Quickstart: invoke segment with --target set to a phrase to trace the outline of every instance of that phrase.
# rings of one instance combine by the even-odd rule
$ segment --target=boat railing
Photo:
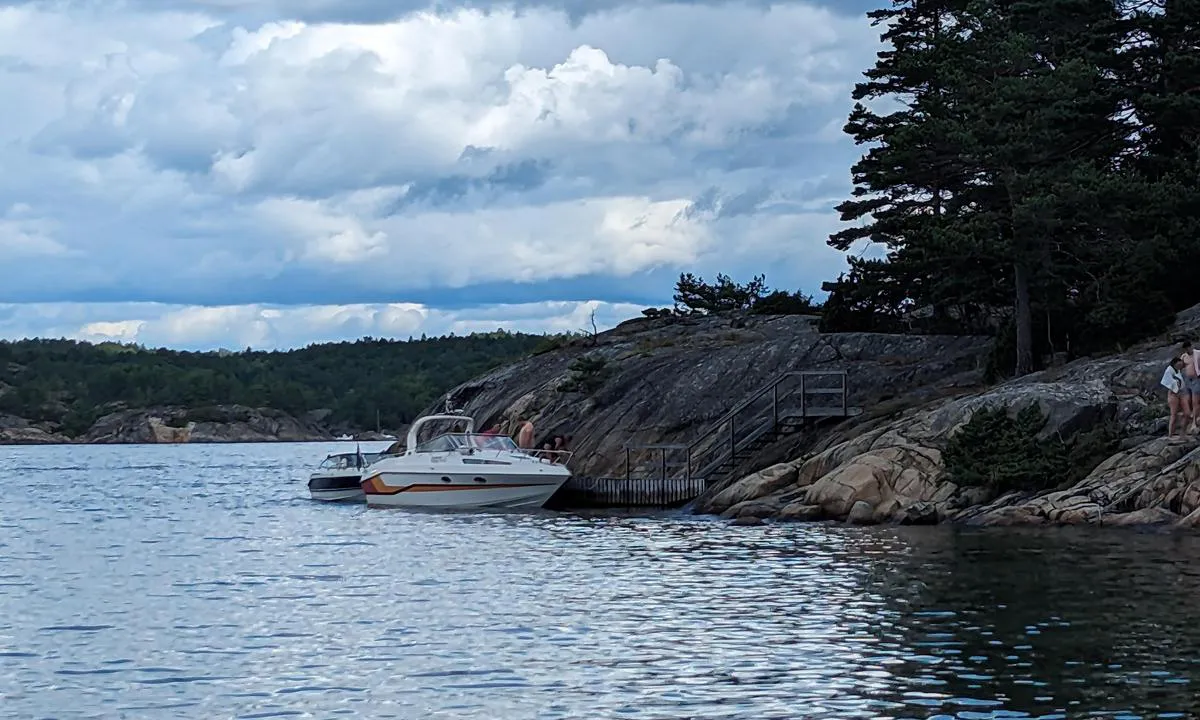
[[[553,450],[530,448],[523,448],[520,452],[543,461],[547,461],[553,464],[567,465],[574,452],[567,450]]]

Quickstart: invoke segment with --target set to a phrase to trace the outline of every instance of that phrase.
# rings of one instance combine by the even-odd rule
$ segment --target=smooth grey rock
[[[779,374],[791,370],[849,370],[849,404],[870,409],[884,397],[900,397],[953,376],[971,375],[978,383],[989,337],[909,336],[864,333],[820,334],[813,317],[746,315],[743,327],[734,328],[728,316],[629,320],[614,329],[492,371],[448,392],[453,405],[472,415],[481,427],[502,422],[507,433],[515,430],[517,419],[532,419],[538,441],[555,434],[573,435],[571,469],[579,475],[620,477],[625,474],[625,444],[693,444],[715,421]],[[568,366],[582,356],[605,359],[605,371],[592,392],[560,392],[558,388],[573,375]],[[635,475],[659,473],[661,458],[656,451],[631,453],[630,462]],[[696,464],[727,439],[722,436],[692,448]],[[711,487],[705,498],[713,498],[730,484],[767,465],[759,465]],[[668,461],[683,464],[687,453],[679,450]],[[442,411],[445,397],[434,402],[426,411]],[[763,398],[759,410],[769,407],[769,398]],[[798,396],[791,397],[791,407],[798,407]]]
[[[846,520],[849,524],[866,525],[875,523],[875,509],[871,504],[865,501],[857,501],[851,508]]]
[[[801,502],[794,502],[785,506],[774,515],[774,519],[781,522],[804,522],[817,521],[823,519],[824,515],[822,507],[814,505],[808,505]]]

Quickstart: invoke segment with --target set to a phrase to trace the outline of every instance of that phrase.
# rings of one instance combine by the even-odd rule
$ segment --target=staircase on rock
[[[740,464],[782,437],[818,422],[857,416],[862,409],[850,407],[847,371],[789,371],[780,375],[730,409],[689,444],[630,444],[625,447],[625,470],[622,477],[572,479],[565,489],[575,504],[594,506],[676,506],[685,504],[701,494],[708,486],[726,479]]]

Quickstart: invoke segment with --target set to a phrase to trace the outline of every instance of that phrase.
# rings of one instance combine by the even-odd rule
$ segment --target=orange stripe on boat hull
[[[404,487],[402,491],[421,492],[432,492],[443,491],[500,489],[509,488],[528,487],[545,485],[538,483],[526,483],[514,484],[492,485],[482,484],[469,486],[463,485],[416,484]]]
[[[394,495],[403,492],[429,492],[496,489],[543,486],[550,483],[516,483],[497,485],[478,484],[472,485],[426,484],[413,484],[405,486],[394,487],[384,484],[377,474],[361,482],[365,494],[374,495]]]

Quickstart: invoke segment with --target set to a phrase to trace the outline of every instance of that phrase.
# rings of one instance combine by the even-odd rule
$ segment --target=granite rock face
[[[755,517],[794,520],[794,511],[785,512],[776,499],[786,496],[809,517],[859,523],[908,523],[955,522],[985,525],[1081,524],[1123,526],[1200,526],[1200,434],[1171,440],[1164,437],[1166,406],[1157,380],[1176,348],[1166,337],[1117,355],[1079,361],[982,390],[930,402],[877,422],[834,432],[801,457],[787,461],[789,483],[765,483],[760,475],[750,475],[731,484],[730,489],[713,489],[696,505],[700,512],[729,512],[721,500],[735,496],[740,504],[756,507],[774,501],[779,508],[772,514],[755,513]],[[981,408],[1005,406],[1013,413],[1036,403],[1047,418],[1041,436],[1066,438],[1104,424],[1118,429],[1123,439],[1120,449],[1073,486],[1033,493],[1011,492],[997,498],[984,487],[957,487],[948,477],[941,454],[948,440]],[[1172,336],[1194,333],[1200,314],[1190,311],[1181,315]]]
[[[70,439],[48,427],[32,424],[23,418],[10,415],[0,414],[0,445],[36,445],[70,443]]]
[[[690,443],[733,406],[786,370],[848,370],[850,405],[867,406],[945,383],[978,386],[989,341],[978,337],[904,336],[862,333],[821,334],[814,318],[801,315],[635,319],[597,336],[575,340],[566,346],[502,368],[453,389],[448,395],[453,406],[473,416],[482,428],[500,423],[506,432],[513,432],[519,419],[533,420],[537,441],[555,434],[572,435],[572,472],[584,476],[623,476],[626,444]],[[444,398],[427,410],[427,414],[444,410]]]

